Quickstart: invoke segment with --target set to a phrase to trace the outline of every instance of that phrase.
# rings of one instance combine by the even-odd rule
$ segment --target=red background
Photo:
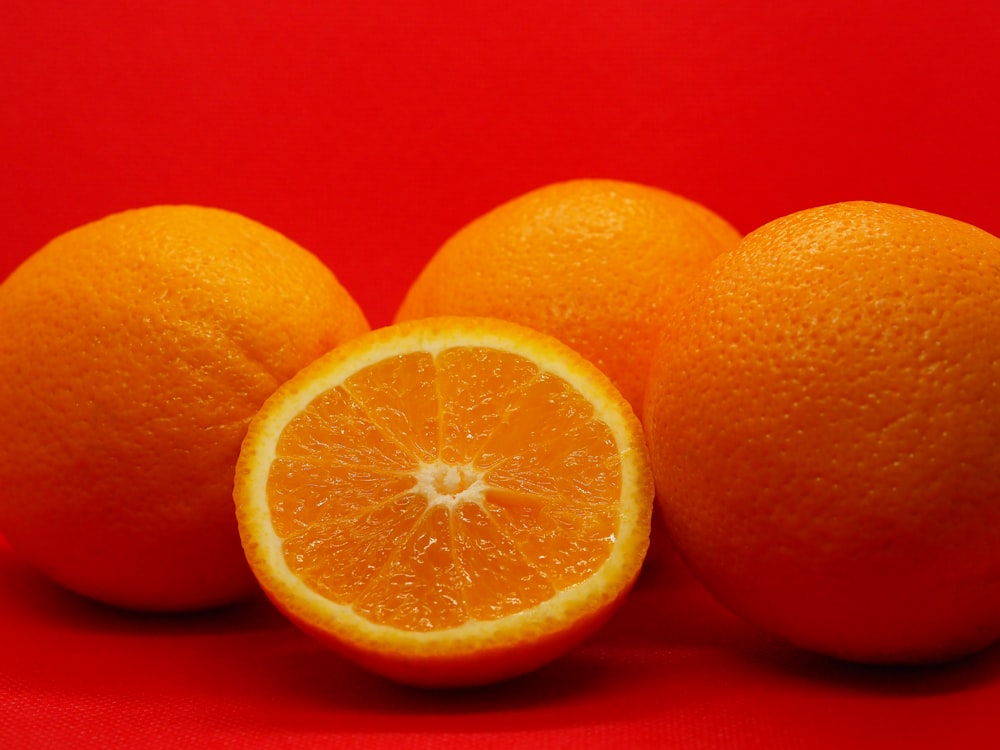
[[[508,198],[546,183],[573,177],[612,177],[654,184],[703,202],[746,231],[790,211],[845,199],[882,200],[945,213],[1000,235],[1000,6],[992,0],[917,3],[907,0],[644,2],[621,0],[324,3],[202,0],[165,2],[4,0],[0,13],[0,279],[54,235],[117,210],[158,203],[196,202],[236,210],[280,230],[323,258],[359,301],[374,326],[388,323],[409,282],[436,247],[464,223]],[[220,747],[500,747],[661,746],[751,748],[876,746],[984,747],[1000,741],[1000,653],[995,649],[944,669],[886,669],[837,664],[781,646],[725,612],[666,554],[654,558],[622,613],[592,641],[550,668],[509,684],[465,693],[423,693],[393,687],[319,650],[259,600],[217,612],[168,618],[125,614],[76,599],[33,574],[0,539],[0,745],[7,748]]]

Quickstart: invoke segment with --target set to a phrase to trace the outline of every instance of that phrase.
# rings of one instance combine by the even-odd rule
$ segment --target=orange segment
[[[604,621],[635,579],[647,547],[653,491],[641,429],[626,401],[597,369],[555,339],[515,325],[487,319],[441,318],[388,327],[336,350],[304,370],[271,398],[251,425],[238,466],[235,496],[246,555],[265,590],[293,621],[353,658],[397,680],[426,684],[486,683],[534,668],[576,644]]]

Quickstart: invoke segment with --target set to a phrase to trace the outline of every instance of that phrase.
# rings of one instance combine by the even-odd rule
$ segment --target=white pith
[[[422,464],[414,473],[416,484],[414,490],[428,499],[428,509],[437,506],[444,506],[450,510],[462,503],[469,502],[484,506],[485,493],[489,486],[480,471],[470,465],[457,466],[440,461]]]

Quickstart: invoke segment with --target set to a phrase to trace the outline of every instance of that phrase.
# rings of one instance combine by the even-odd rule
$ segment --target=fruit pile
[[[260,588],[293,623],[349,658],[400,683],[431,686],[483,684],[522,674],[560,657],[596,631],[623,601],[640,572],[655,522],[703,584],[733,612],[801,648],[849,660],[877,663],[930,663],[974,653],[1000,636],[1000,238],[954,219],[895,205],[853,201],[808,209],[769,222],[744,237],[706,207],[657,188],[613,180],[573,180],[533,190],[472,221],[446,241],[413,282],[391,325],[372,331],[352,297],[317,257],[266,226],[230,212],[193,206],[158,206],[116,214],[70,231],[36,252],[0,285],[0,531],[22,558],[67,589],[117,607],[162,612],[202,609],[240,600]]]

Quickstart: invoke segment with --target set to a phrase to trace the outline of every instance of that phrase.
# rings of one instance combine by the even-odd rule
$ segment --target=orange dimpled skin
[[[654,187],[619,180],[579,179],[548,185],[518,197],[481,216],[453,235],[435,254],[412,285],[395,317],[397,321],[437,315],[474,315],[506,319],[553,335],[583,354],[609,375],[637,412],[641,409],[648,370],[662,318],[676,295],[719,254],[734,247],[741,237],[723,218],[694,201]]]
[[[920,210],[869,202],[851,202],[806,210],[774,221],[749,234],[737,250],[717,262],[668,318],[652,371],[645,416],[660,506],[677,546],[710,589],[735,611],[800,646],[847,659],[875,662],[926,662],[953,658],[985,647],[1000,633],[1000,240],[972,226]]]
[[[61,235],[22,264],[0,287],[0,529],[20,555],[56,581],[82,594],[119,606],[153,610],[196,609],[231,601],[252,592],[254,583],[241,552],[231,498],[234,464],[247,423],[268,395],[301,367],[335,345],[369,329],[359,308],[326,267],[314,256],[275,231],[234,213],[192,206],[158,206],[115,214]]]

